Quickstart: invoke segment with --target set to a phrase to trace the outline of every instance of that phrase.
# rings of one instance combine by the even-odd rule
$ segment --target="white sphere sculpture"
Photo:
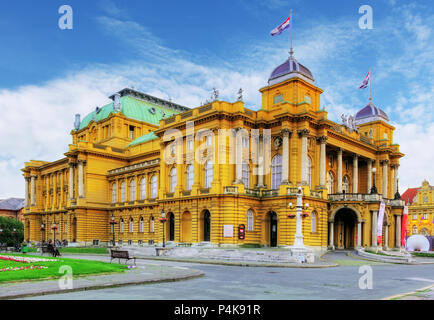
[[[413,235],[408,238],[406,243],[408,252],[409,251],[429,251],[430,245],[429,241],[428,240],[425,236],[421,235]]]

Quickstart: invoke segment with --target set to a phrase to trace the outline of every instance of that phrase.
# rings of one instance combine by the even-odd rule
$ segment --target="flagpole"
[[[369,102],[372,102],[372,75],[371,66],[369,70],[369,76],[370,74],[369,79]]]
[[[290,11],[290,53],[289,51],[290,55],[290,59],[291,58],[293,57],[293,53],[292,38],[292,8]]]

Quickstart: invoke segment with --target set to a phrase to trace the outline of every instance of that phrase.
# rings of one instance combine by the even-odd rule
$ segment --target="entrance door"
[[[204,214],[203,226],[204,234],[204,241],[210,241],[210,234],[211,230],[210,229],[210,212],[208,211],[207,210]]]
[[[348,209],[341,209],[336,213],[334,221],[335,230],[334,231],[335,236],[334,243],[335,248],[340,249],[346,249],[355,247],[356,225],[357,225],[356,221],[357,219],[355,214],[352,210]]]
[[[175,226],[174,215],[175,214],[171,213],[169,219],[169,241],[174,241],[175,237]]]
[[[277,245],[277,216],[275,212],[271,212],[270,215],[270,247],[276,247]]]
[[[76,242],[77,240],[77,218],[74,218],[73,220],[72,227],[72,231],[71,229],[72,235],[72,242]]]

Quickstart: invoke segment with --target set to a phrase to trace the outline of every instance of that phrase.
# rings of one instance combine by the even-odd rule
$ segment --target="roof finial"
[[[294,58],[293,57],[294,51],[293,52],[292,37],[292,8],[290,11],[290,49],[289,53],[290,55],[290,59]]]

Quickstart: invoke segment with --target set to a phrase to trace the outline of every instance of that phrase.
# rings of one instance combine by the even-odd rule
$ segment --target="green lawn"
[[[410,253],[414,256],[423,257],[429,257],[434,258],[434,253],[424,252],[412,252]]]
[[[5,271],[0,273],[0,283],[4,282],[28,280],[38,280],[52,278],[58,278],[64,275],[64,273],[60,274],[58,269],[62,266],[71,266],[73,275],[74,276],[104,273],[123,272],[127,270],[127,266],[114,263],[113,264],[97,261],[73,259],[60,257],[60,258],[47,262],[37,262],[25,263],[0,260],[0,268],[11,267],[17,267],[35,265],[48,267],[47,269],[35,270]],[[38,257],[31,255],[32,256],[24,255],[26,257]],[[40,257],[46,259],[51,259],[53,258]],[[22,255],[14,255],[15,256],[24,256]]]
[[[107,254],[109,253],[107,248],[93,247],[68,247],[64,248],[60,248],[59,251],[62,253],[78,253],[97,254]]]

